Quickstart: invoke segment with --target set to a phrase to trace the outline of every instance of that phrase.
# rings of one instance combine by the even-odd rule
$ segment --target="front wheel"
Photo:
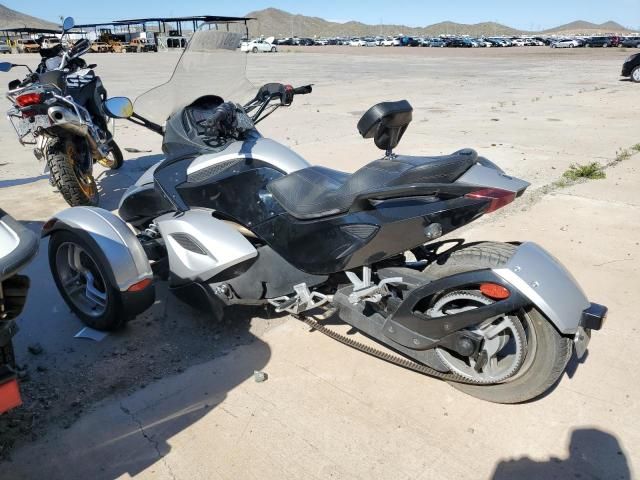
[[[640,66],[638,66],[633,69],[633,70],[630,77],[632,81],[636,83],[640,83]]]
[[[123,326],[128,319],[124,307],[122,294],[110,281],[110,269],[105,256],[100,254],[99,250],[86,238],[74,233],[64,230],[53,233],[49,241],[49,262],[51,271],[58,289],[64,300],[71,309],[87,326],[99,330],[114,330]]]
[[[271,52],[274,53],[278,52],[277,51],[277,49],[275,46],[271,48]]]
[[[253,47],[252,52],[255,53],[253,54],[258,53],[258,49],[257,47]]]
[[[105,158],[98,160],[99,164],[107,168],[114,170],[119,169],[123,165],[124,161],[123,155],[120,149],[115,140],[111,139],[109,142],[110,150],[109,154]]]
[[[85,139],[76,138],[56,138],[51,141],[47,148],[47,160],[52,181],[70,206],[98,206],[99,197],[98,190],[92,174],[92,156]]]
[[[477,358],[465,357],[443,348],[437,348],[435,352],[440,369],[444,368],[476,383],[472,384],[452,383],[454,387],[477,398],[497,403],[520,403],[538,397],[559,381],[572,353],[572,343],[570,339],[561,335],[540,312],[532,306],[524,310],[513,312],[470,328],[474,334],[483,336],[483,355]],[[441,278],[469,271],[504,267],[517,248],[509,244],[485,242],[460,248],[449,255],[445,261],[431,264],[424,271],[432,277]],[[440,316],[456,313],[493,302],[478,291],[467,289],[449,293],[438,300],[432,307],[431,315]]]

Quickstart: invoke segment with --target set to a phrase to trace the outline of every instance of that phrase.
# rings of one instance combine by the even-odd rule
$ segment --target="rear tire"
[[[252,52],[255,53],[253,54],[258,53],[258,49],[257,47],[253,47]]]
[[[636,66],[632,71],[630,77],[631,81],[636,83],[640,83],[640,66]]]
[[[87,156],[84,161],[93,162],[89,148],[83,140],[68,138],[56,138],[50,142],[47,148],[47,159],[53,184],[57,187],[65,200],[70,206],[97,206],[99,199],[97,187],[91,174],[81,174],[77,165],[83,155]]]
[[[49,240],[49,248],[48,252],[50,269],[57,287],[66,304],[81,320],[84,324],[97,330],[108,331],[115,330],[123,327],[129,319],[125,311],[122,293],[110,282],[111,274],[111,267],[106,263],[106,259],[91,242],[80,235],[63,229],[52,234]],[[91,285],[103,296],[104,307],[90,309],[90,299],[83,302],[79,292],[75,294],[74,290],[81,290],[82,281],[81,277],[76,283],[70,280],[77,271],[65,264],[65,259],[70,248],[79,249],[83,267],[90,271],[94,280]]]
[[[510,404],[524,402],[538,397],[559,381],[572,354],[572,340],[562,336],[540,312],[533,307],[520,314],[525,316],[529,328],[527,352],[521,367],[511,378],[502,383],[491,385],[471,385],[451,382],[453,387],[470,395],[490,402]],[[429,265],[424,271],[432,277],[441,278],[460,273],[481,269],[503,267],[509,260],[516,250],[515,245],[493,242],[484,242],[463,247],[445,256],[444,261]]]

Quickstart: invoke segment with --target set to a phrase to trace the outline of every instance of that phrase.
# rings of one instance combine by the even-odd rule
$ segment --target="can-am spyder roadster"
[[[288,312],[344,343],[405,367],[450,381],[455,387],[479,398],[500,403],[524,402],[543,393],[559,379],[574,349],[580,358],[585,352],[591,331],[601,329],[607,308],[589,302],[575,280],[557,260],[534,243],[494,243],[432,242],[438,238],[508,204],[524,192],[529,184],[504,174],[498,167],[469,148],[441,157],[403,156],[393,152],[412,119],[412,109],[407,101],[380,103],[366,112],[357,125],[359,132],[387,153],[351,174],[310,164],[289,149],[260,135],[254,126],[277,108],[290,105],[297,95],[310,93],[312,88],[267,84],[243,107],[231,102],[241,100],[248,85],[244,78],[245,55],[237,51],[243,34],[205,24],[192,38],[169,82],[139,97],[134,108],[126,97],[108,99],[105,106],[113,117],[127,117],[163,135],[164,160],[147,171],[122,197],[118,216],[99,208],[77,207],[63,211],[46,223],[43,235],[50,236],[49,257],[54,279],[65,301],[86,324],[98,329],[114,329],[149,307],[154,301],[154,272],[168,271],[170,289],[192,302],[197,296],[206,300],[207,309],[220,315],[226,306],[270,304],[279,312]],[[345,322],[402,356],[388,354],[337,334],[321,322],[334,312]]]

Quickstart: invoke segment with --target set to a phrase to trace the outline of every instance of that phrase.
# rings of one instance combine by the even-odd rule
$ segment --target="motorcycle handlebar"
[[[293,89],[293,93],[297,95],[301,95],[308,94],[312,93],[312,85],[308,85],[299,87]]]

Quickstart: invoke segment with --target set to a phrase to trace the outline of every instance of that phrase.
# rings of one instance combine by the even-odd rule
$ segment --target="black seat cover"
[[[376,160],[350,174],[318,166],[302,169],[280,178],[270,183],[267,188],[287,212],[298,219],[309,219],[332,215],[348,210],[358,195],[371,190],[394,186],[422,183],[450,183],[457,179],[477,161],[477,153],[470,149],[464,149],[447,156],[425,157],[398,156]]]

